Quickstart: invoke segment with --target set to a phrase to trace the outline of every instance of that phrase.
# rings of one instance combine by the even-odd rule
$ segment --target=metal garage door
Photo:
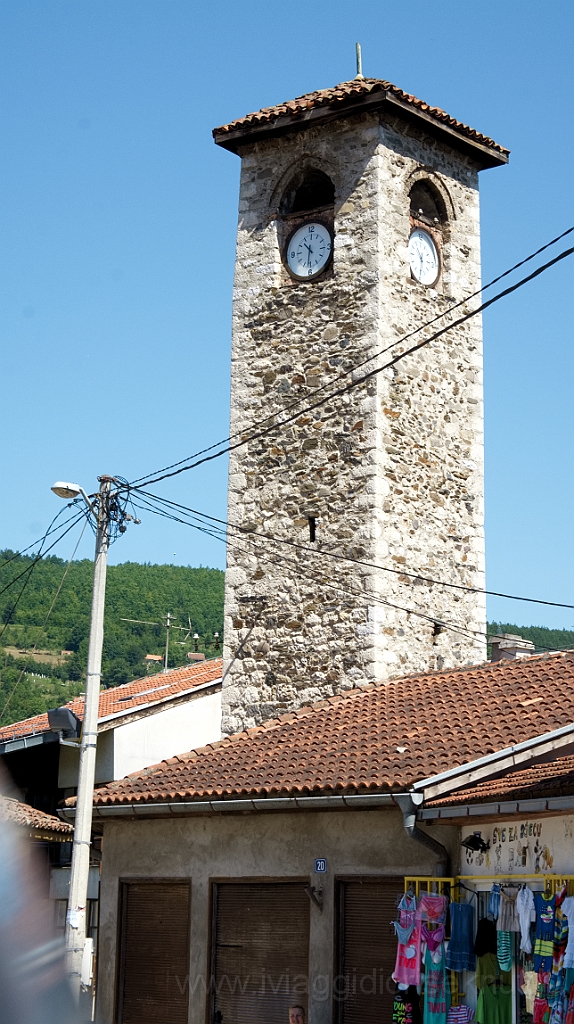
[[[213,886],[213,958],[211,1011],[213,1024],[288,1024],[288,1006],[295,1002],[307,1006],[310,904],[302,882],[218,883]]]
[[[337,969],[334,981],[336,1017],[338,1024],[391,1024],[393,1004],[394,984],[391,977],[395,964],[397,942],[391,923],[397,916],[397,898],[402,895],[404,888],[403,877],[395,878],[370,878],[339,881],[337,887]]]
[[[189,882],[155,880],[138,882],[125,882],[121,884],[117,1024],[187,1024],[189,991],[187,982],[189,969],[190,888]]]

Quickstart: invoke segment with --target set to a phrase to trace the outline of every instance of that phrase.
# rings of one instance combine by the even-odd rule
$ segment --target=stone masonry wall
[[[404,361],[266,436],[254,438],[231,454],[229,480],[223,707],[222,732],[232,733],[346,688],[411,672],[477,661],[484,657],[485,598],[401,575],[411,573],[468,586],[484,587],[482,384],[481,324],[476,317]],[[290,406],[346,374],[385,348],[480,287],[478,175],[469,159],[372,112],[245,148],[242,164],[233,315],[231,433],[243,438],[289,414]],[[279,202],[293,174],[305,164],[325,171],[335,184],[335,245],[332,271],[314,283],[292,281],[281,262],[280,241],[286,231],[278,215]],[[411,280],[408,262],[409,190],[417,176],[429,176],[443,196],[449,219],[444,231],[443,273],[434,291]],[[309,544],[309,515],[318,517],[316,543]],[[452,627],[439,632],[434,619]]]

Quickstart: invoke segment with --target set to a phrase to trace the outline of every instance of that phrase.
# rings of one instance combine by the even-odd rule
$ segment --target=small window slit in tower
[[[309,530],[309,538],[310,542],[315,542],[316,538],[316,516],[308,516]]]

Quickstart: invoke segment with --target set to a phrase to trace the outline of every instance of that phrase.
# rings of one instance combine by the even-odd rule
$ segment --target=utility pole
[[[181,626],[175,625],[175,621],[172,617],[172,612],[166,613],[166,621],[165,625],[166,631],[166,643],[165,647],[163,672],[167,672],[169,667],[169,654],[170,630],[174,629],[186,632],[186,636],[183,642],[187,639],[191,632],[191,621],[188,616],[189,628]],[[158,626],[163,625],[163,623],[146,620],[136,620],[129,618],[122,617],[119,621],[123,621],[136,624],[148,624],[154,626]]]
[[[86,922],[95,768],[105,602],[107,560],[110,522],[109,497],[112,477],[102,476],[100,480],[99,499],[96,512],[97,522],[93,588],[84,710],[80,749],[76,813],[73,842],[71,873],[65,936],[67,969],[76,1003],[80,1002],[82,963],[86,942]],[[87,1019],[91,1018],[91,1008]]]
[[[171,614],[169,611],[166,616],[166,642],[164,664],[164,672],[168,672],[169,650],[169,639],[170,629],[172,625],[171,620]]]

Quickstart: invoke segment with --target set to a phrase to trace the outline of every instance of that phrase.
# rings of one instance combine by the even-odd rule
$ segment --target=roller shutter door
[[[399,877],[343,881],[338,882],[338,968],[334,983],[336,1018],[338,1024],[391,1024],[394,986],[391,975],[394,969],[397,945],[391,923],[397,916],[397,899],[404,891],[403,878]]]
[[[307,1006],[310,904],[302,882],[273,882],[269,883],[219,883],[214,886],[212,1021],[224,1024],[286,1024],[288,1020],[288,1006],[294,1002]]]
[[[187,983],[189,968],[190,883],[176,881],[122,882],[119,948],[119,969],[117,1003],[117,1024],[187,1024],[189,991]]]

